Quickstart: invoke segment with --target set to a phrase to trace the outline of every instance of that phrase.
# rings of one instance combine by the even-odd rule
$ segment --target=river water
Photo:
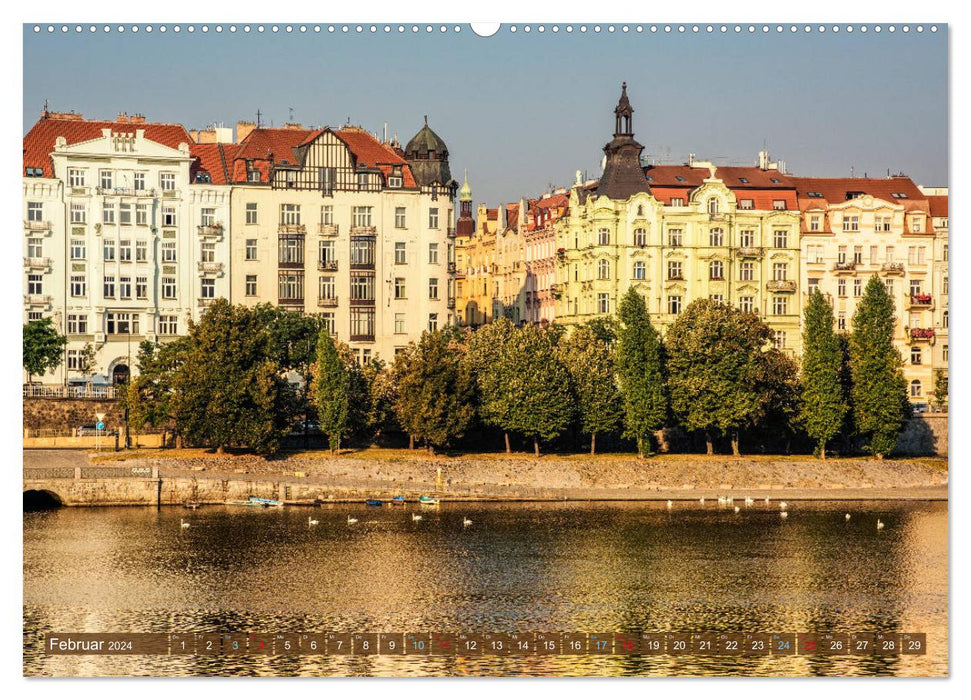
[[[784,520],[776,503],[744,506],[739,514],[716,503],[666,504],[444,504],[434,508],[339,505],[311,508],[255,509],[220,505],[192,511],[179,508],[69,508],[24,514],[24,675],[229,675],[252,676],[331,675],[421,676],[428,675],[919,675],[945,675],[948,671],[947,505],[943,502],[791,502]],[[51,632],[342,632],[760,632],[927,633],[926,656],[792,656],[776,657],[632,656],[435,657],[431,656],[45,656],[41,639]]]

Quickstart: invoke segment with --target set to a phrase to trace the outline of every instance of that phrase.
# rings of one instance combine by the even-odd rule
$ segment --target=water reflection
[[[24,514],[25,674],[32,675],[939,675],[947,673],[947,505],[942,503],[790,503],[788,519],[780,519],[777,505],[757,503],[738,512],[716,506],[645,504],[445,504],[412,521],[412,508],[332,506],[318,510],[212,507],[190,512],[180,509],[65,509]],[[324,630],[361,631],[808,632],[927,632],[928,655],[900,657],[505,657],[44,657],[38,640],[51,631],[307,632]],[[307,524],[310,511],[320,525]],[[888,527],[876,531],[878,516]]]

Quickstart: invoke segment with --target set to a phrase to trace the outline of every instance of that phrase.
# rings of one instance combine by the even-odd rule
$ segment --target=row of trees
[[[503,434],[506,451],[511,449],[510,435],[531,441],[537,455],[542,444],[574,431],[589,436],[591,453],[596,450],[597,435],[612,434],[631,440],[641,457],[651,452],[658,431],[670,426],[703,436],[710,455],[718,438],[729,440],[734,454],[740,454],[740,436],[770,430],[813,439],[821,458],[835,438],[857,442],[879,457],[891,452],[908,409],[901,357],[893,344],[894,306],[881,281],[872,279],[857,307],[850,336],[834,333],[832,309],[820,293],[812,293],[805,313],[802,373],[794,360],[772,346],[770,329],[757,316],[711,300],[692,301],[662,336],[650,321],[643,297],[632,289],[622,298],[617,317],[598,319],[568,332],[554,324],[516,327],[503,318],[476,330],[451,327],[425,334],[398,354],[390,367],[378,361],[359,367],[346,345],[334,341],[318,318],[268,306],[244,307],[217,300],[186,337],[164,345],[141,343],[138,360],[140,374],[130,385],[126,399],[133,425],[174,426],[180,439],[221,449],[233,445],[271,454],[298,422],[316,419],[334,451],[346,440],[369,443],[386,430],[400,430],[430,450],[448,448],[484,426]]]

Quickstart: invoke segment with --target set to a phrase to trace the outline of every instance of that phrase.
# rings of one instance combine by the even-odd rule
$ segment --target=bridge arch
[[[23,507],[24,511],[29,511],[44,510],[58,508],[64,505],[63,500],[60,495],[53,491],[45,489],[26,489],[23,493]]]

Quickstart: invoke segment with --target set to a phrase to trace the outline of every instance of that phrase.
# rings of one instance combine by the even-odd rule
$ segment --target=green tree
[[[905,415],[904,409],[907,399],[906,385],[902,372],[903,361],[893,342],[895,319],[893,300],[879,277],[875,274],[866,285],[863,296],[856,306],[850,340],[850,366],[852,382],[852,400],[856,430],[867,442],[866,449],[881,459],[894,449]]]
[[[660,336],[651,324],[644,298],[632,288],[622,297],[618,310],[620,327],[617,333],[616,369],[623,401],[625,431],[623,436],[637,440],[638,454],[641,458],[650,450],[650,435],[664,427],[668,414],[668,397],[665,379],[664,354]]]
[[[418,342],[409,344],[405,350],[396,356],[393,370],[396,382],[395,413],[400,424],[410,435],[424,443],[430,451],[451,445],[453,441],[461,438],[473,421],[475,408],[472,401],[474,380],[468,369],[468,364],[461,360],[465,349],[446,331],[426,331]]]
[[[248,448],[265,455],[277,451],[282,439],[289,431],[294,419],[294,390],[284,377],[285,369],[273,358],[274,350],[264,319],[259,312],[243,306],[234,306],[220,298],[210,306],[199,323],[190,326],[191,349],[174,377],[174,410],[179,428],[192,443],[210,445],[221,451],[230,446]]]
[[[562,332],[556,327],[543,328],[535,325],[526,325],[514,332],[507,349],[500,361],[508,383],[506,390],[509,402],[508,429],[532,439],[536,456],[540,454],[540,440],[550,440],[564,432],[573,420],[575,411],[572,399],[571,377],[567,368],[560,359],[556,350]]]
[[[28,376],[28,383],[31,383],[34,375],[42,375],[54,370],[61,365],[63,358],[63,353],[67,343],[67,338],[59,333],[48,316],[41,319],[28,322],[23,328],[23,367]]]
[[[755,381],[757,386],[762,387],[762,399],[759,407],[753,414],[747,426],[749,432],[756,431],[763,444],[780,439],[784,441],[786,454],[790,452],[792,439],[801,426],[802,402],[802,383],[799,376],[799,365],[794,359],[776,348],[769,348],[762,353],[758,361],[758,368]]]
[[[143,340],[139,347],[136,362],[139,371],[129,384],[124,395],[125,406],[129,412],[129,424],[135,432],[146,426],[157,428],[175,427],[175,376],[191,350],[191,338],[186,335],[170,342],[161,344]]]
[[[479,416],[484,423],[502,430],[504,434],[506,454],[511,452],[509,433],[512,428],[512,412],[514,408],[514,398],[510,388],[514,378],[511,372],[511,365],[506,361],[515,331],[514,327],[509,320],[503,317],[481,327],[471,333],[467,341],[468,349],[466,359],[471,375],[475,378]]]
[[[86,343],[80,353],[78,360],[78,366],[77,371],[83,377],[89,378],[95,373],[96,367],[96,352],[94,346],[90,343]]]
[[[316,351],[316,369],[313,379],[313,401],[316,407],[321,431],[327,436],[331,452],[339,453],[341,440],[348,427],[349,375],[339,355],[334,341],[326,328],[320,328]]]
[[[591,434],[591,454],[595,454],[597,434],[614,430],[620,422],[622,415],[622,404],[615,377],[613,354],[607,342],[597,337],[594,330],[586,326],[580,326],[567,336],[560,338],[560,357],[570,374],[576,397],[576,406],[582,432]]]
[[[934,405],[937,411],[946,411],[948,406],[948,374],[946,370],[938,369],[934,375]]]
[[[752,425],[765,412],[764,353],[769,343],[770,329],[756,316],[712,300],[698,299],[689,304],[670,327],[666,337],[668,380],[672,410],[680,424],[687,430],[704,431],[708,455],[713,453],[713,436],[729,435],[734,455],[739,455],[738,432],[747,425]]]
[[[839,339],[834,331],[834,318],[832,308],[818,288],[810,296],[804,313],[802,369],[802,399],[801,422],[808,435],[816,441],[820,458],[825,460],[827,443],[840,433],[848,408],[841,379],[843,368],[843,355]]]

